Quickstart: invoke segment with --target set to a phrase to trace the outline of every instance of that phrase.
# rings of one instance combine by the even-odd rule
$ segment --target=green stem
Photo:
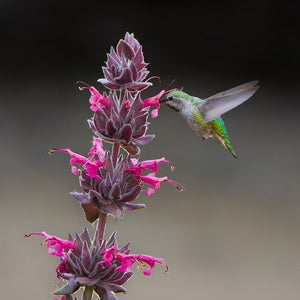
[[[93,293],[93,289],[90,287],[85,287],[85,290],[84,291],[82,300],[91,300],[92,298]]]
[[[106,224],[107,214],[100,212],[99,211],[99,216],[98,220],[97,229],[98,240],[101,242],[103,239],[105,231]]]

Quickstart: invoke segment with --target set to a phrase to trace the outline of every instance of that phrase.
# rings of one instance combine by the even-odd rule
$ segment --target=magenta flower
[[[91,95],[89,101],[90,105],[91,103],[90,109],[94,112],[98,110],[101,111],[103,111],[102,107],[106,107],[109,105],[108,100],[107,98],[100,94],[98,90],[92,86],[90,86],[87,84],[80,81],[76,83],[80,83],[84,85],[84,86],[78,88],[81,90],[87,89],[90,91]]]
[[[158,172],[158,164],[161,163],[169,163],[171,166],[172,171],[175,167],[173,163],[171,161],[167,160],[163,157],[159,159],[149,160],[148,160],[140,162],[138,160],[133,158],[131,159],[134,165],[132,168],[126,170],[136,174],[140,174],[147,169],[151,169],[152,170],[156,173]]]
[[[164,94],[168,92],[169,91],[162,90],[155,96],[148,98],[144,100],[143,101],[143,107],[156,107],[156,109],[152,110],[151,113],[152,118],[156,118],[158,115],[158,109],[160,108],[160,104],[159,100]]]
[[[100,179],[99,175],[98,174],[98,168],[104,165],[102,159],[104,158],[105,154],[105,153],[102,147],[102,142],[100,139],[94,138],[93,142],[93,146],[90,151],[88,155],[93,158],[92,160],[81,155],[73,152],[68,148],[62,149],[58,148],[52,149],[48,152],[52,153],[56,151],[64,152],[68,153],[71,157],[70,161],[71,169],[71,170],[74,175],[78,175],[78,169],[75,165],[80,164],[84,170],[85,170],[89,177],[94,178]],[[94,159],[96,157],[99,159]]]
[[[183,187],[178,183],[167,178],[169,177],[166,176],[162,177],[158,177],[154,176],[157,174],[153,173],[149,173],[149,174],[145,176],[141,176],[140,178],[143,182],[148,184],[152,186],[154,188],[147,188],[145,194],[146,192],[146,196],[150,196],[152,194],[158,189],[160,188],[160,183],[162,182],[166,182],[172,185],[179,191],[183,191]]]
[[[65,256],[67,251],[70,249],[74,249],[76,247],[75,246],[71,241],[62,239],[55,236],[50,235],[45,232],[32,232],[34,233],[27,234],[26,237],[29,237],[33,235],[43,236],[46,239],[44,243],[48,248],[48,253],[51,255],[58,256],[56,257],[61,257]],[[54,246],[54,249],[50,247]]]
[[[156,117],[158,113],[158,109],[160,105],[158,99],[166,92],[163,90],[157,95],[148,99],[142,100],[139,92],[134,96],[126,92],[123,96],[118,96],[116,92],[111,93],[106,99],[107,101],[105,105],[101,104],[101,100],[92,100],[96,103],[93,107],[94,114],[92,119],[88,120],[90,128],[94,131],[95,135],[110,143],[119,143],[131,154],[136,154],[140,151],[138,146],[145,145],[151,141],[154,137],[154,135],[147,135],[148,124],[147,120],[150,107],[156,107],[151,112],[152,117]],[[100,96],[100,93],[90,89],[91,93],[95,93],[90,97],[94,99],[96,94]]]
[[[146,191],[146,196],[150,196],[152,194],[158,189],[160,188],[160,183],[162,182],[166,182],[176,187],[177,190],[182,191],[183,187],[178,183],[172,180],[168,179],[169,178],[165,176],[163,177],[156,177],[156,173],[158,172],[158,164],[161,163],[167,163],[171,164],[171,169],[175,168],[174,167],[173,163],[167,160],[163,157],[164,158],[154,160],[150,160],[139,162],[135,159],[131,159],[134,165],[133,167],[127,169],[127,171],[135,175],[136,180],[146,183],[152,186],[154,188],[147,188]],[[144,175],[141,173],[147,169],[149,169],[153,171],[153,173],[149,173],[148,175]]]
[[[120,265],[115,268],[115,270],[118,270],[122,272],[128,272],[134,263],[138,263],[140,265],[144,266],[146,263],[149,267],[144,270],[142,274],[149,276],[156,263],[163,264],[166,268],[166,272],[168,269],[168,267],[165,261],[161,258],[159,258],[147,255],[141,254],[129,254],[118,252],[117,248],[118,247],[114,246],[112,247],[104,250],[102,254],[104,260],[99,262],[99,264],[105,264],[110,267],[112,266],[112,260],[116,260],[120,261]]]
[[[153,84],[145,80],[149,72],[146,67],[147,65],[144,61],[142,47],[136,39],[135,39],[133,34],[126,33],[125,38],[120,40],[116,48],[116,52],[112,46],[108,55],[107,53],[107,58],[106,67],[102,68],[105,77],[97,80],[108,88],[114,90],[120,90],[139,91],[148,87]]]
[[[111,266],[106,265],[101,265],[97,262],[104,260],[103,253],[106,253],[106,249],[114,248],[118,253],[126,255],[130,252],[128,244],[120,248],[118,247],[115,233],[114,232],[108,241],[100,239],[96,230],[94,241],[92,241],[86,228],[80,235],[76,234],[75,240],[69,235],[69,240],[65,240],[49,235],[45,232],[39,233],[32,233],[28,235],[39,235],[45,237],[47,246],[55,245],[55,251],[49,251],[49,254],[59,257],[61,260],[56,270],[58,277],[68,282],[53,293],[57,295],[67,296],[65,299],[73,299],[71,295],[77,291],[80,287],[90,287],[101,299],[108,300],[116,300],[115,293],[126,292],[126,290],[122,285],[134,274],[129,270],[117,270],[118,261],[114,257],[110,258]]]
[[[66,300],[66,296],[64,295],[62,296],[61,296],[59,300]],[[56,297],[54,300],[58,300]]]
[[[129,156],[124,157],[120,156],[115,165],[113,164],[111,154],[103,150],[100,138],[94,138],[92,146],[89,153],[89,158],[75,153],[68,149],[55,149],[55,151],[60,151],[68,153],[71,157],[70,163],[77,171],[72,174],[79,174],[80,183],[84,193],[71,192],[71,195],[77,199],[81,203],[87,218],[90,222],[94,222],[98,218],[99,212],[110,214],[115,218],[119,220],[124,216],[126,210],[132,211],[133,210],[144,208],[145,204],[130,203],[137,198],[141,190],[142,186],[134,174],[126,171],[127,169],[132,167],[133,165]]]

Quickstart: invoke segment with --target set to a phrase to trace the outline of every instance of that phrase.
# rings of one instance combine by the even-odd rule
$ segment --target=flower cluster
[[[56,269],[58,278],[64,279],[68,282],[53,293],[65,297],[74,293],[82,286],[90,288],[103,300],[110,300],[117,299],[115,293],[125,293],[126,289],[122,286],[133,274],[131,268],[134,263],[145,264],[149,266],[143,273],[150,276],[152,267],[157,263],[164,265],[167,270],[167,265],[163,259],[146,255],[142,255],[130,254],[129,243],[122,247],[118,247],[116,236],[114,232],[107,241],[98,239],[98,233],[96,230],[94,239],[91,239],[88,230],[85,228],[81,234],[76,234],[75,239],[70,235],[68,240],[66,240],[50,235],[45,232],[28,234],[27,236],[36,235],[42,236],[46,239],[44,243],[48,248],[48,253],[59,258],[60,261]]]
[[[131,270],[134,263],[147,267],[143,270],[144,275],[149,275],[156,264],[160,264],[168,268],[166,263],[163,259],[144,254],[130,254],[129,243],[123,247],[118,247],[115,232],[108,240],[104,239],[107,215],[111,215],[117,220],[121,220],[124,216],[126,211],[132,211],[144,208],[146,204],[134,203],[144,189],[146,196],[150,196],[159,189],[162,182],[168,183],[176,187],[179,192],[183,189],[181,185],[165,176],[158,177],[159,165],[163,163],[169,164],[173,171],[174,164],[163,157],[156,159],[140,161],[140,146],[146,145],[154,138],[154,134],[147,134],[149,115],[157,118],[159,106],[159,99],[167,92],[163,90],[156,95],[146,99],[142,98],[141,91],[153,84],[147,78],[148,73],[141,46],[132,34],[126,33],[125,38],[120,40],[116,48],[111,48],[106,64],[103,68],[104,78],[97,80],[110,90],[102,94],[94,87],[82,82],[80,89],[90,91],[89,103],[93,116],[87,121],[94,135],[91,148],[86,156],[73,152],[70,148],[53,148],[50,152],[66,152],[70,157],[71,172],[79,177],[81,191],[69,193],[81,204],[87,220],[92,223],[98,220],[95,236],[91,239],[87,229],[73,238],[70,234],[67,241],[44,232],[33,232],[26,236],[36,235],[44,237],[49,254],[58,257],[60,261],[56,269],[57,276],[67,282],[53,294],[61,295],[60,300],[72,300],[75,292],[80,288],[84,288],[83,299],[87,300],[92,299],[93,292],[102,300],[116,300],[116,294],[127,290],[122,285],[134,274]],[[103,142],[112,144],[111,151],[104,150]]]
[[[151,185],[146,190],[145,194],[148,196],[154,193],[160,186],[160,182],[167,182],[173,185],[179,190],[183,188],[178,183],[165,177],[157,177],[158,168],[158,164],[163,163],[169,163],[173,169],[174,165],[164,158],[139,162],[138,159],[132,158],[128,154],[124,156],[120,155],[114,164],[113,159],[111,154],[103,150],[100,138],[94,138],[92,146],[88,154],[88,158],[73,152],[69,148],[63,149],[52,149],[51,152],[60,151],[68,153],[71,157],[70,161],[72,173],[77,175],[80,172],[80,184],[84,193],[72,192],[71,195],[84,205],[83,208],[88,207],[89,209],[85,210],[88,220],[94,221],[93,215],[98,217],[99,212],[110,214],[117,219],[121,219],[124,215],[125,209],[130,211],[146,207],[144,204],[130,203],[138,197],[144,184]],[[146,175],[142,175],[144,170],[151,170],[152,172]],[[97,212],[94,215],[95,208]],[[92,211],[93,214],[88,214]],[[79,165],[80,169],[76,166]]]
[[[100,137],[105,141],[111,143],[120,143],[123,148],[132,155],[137,155],[140,151],[138,145],[142,146],[147,144],[154,138],[154,134],[146,134],[148,127],[148,116],[150,107],[156,107],[151,112],[151,117],[157,117],[160,105],[159,100],[166,90],[163,90],[155,96],[142,100],[139,92],[134,95],[127,91],[118,95],[116,91],[112,92],[107,96],[102,95],[92,86],[85,84],[79,88],[82,90],[87,89],[91,92],[90,101],[90,108],[94,113],[93,117],[88,122],[95,135]]]

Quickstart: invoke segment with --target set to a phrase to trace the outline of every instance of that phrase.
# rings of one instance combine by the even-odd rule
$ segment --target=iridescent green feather
[[[233,156],[233,157],[237,158],[237,156],[231,144],[226,128],[224,123],[222,119],[220,118],[218,118],[214,120],[209,122],[211,125],[214,132],[219,136],[220,136],[224,143],[226,147]]]
[[[200,113],[196,110],[192,113],[192,118],[196,125],[197,123],[197,127],[204,129],[213,134],[217,135],[221,140],[221,142],[218,138],[214,137],[213,137],[215,141],[223,147],[227,149],[233,156],[234,158],[238,158],[231,144],[225,125],[222,119],[218,118],[209,122],[203,122],[203,118]]]

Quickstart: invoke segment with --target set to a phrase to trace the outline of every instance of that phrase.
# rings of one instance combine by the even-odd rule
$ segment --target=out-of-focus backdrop
[[[139,201],[147,204],[147,209],[129,213],[118,223],[109,218],[107,233],[117,230],[120,243],[132,241],[132,253],[146,253],[166,259],[171,271],[164,276],[162,268],[157,267],[150,278],[139,272],[126,285],[129,293],[118,298],[134,300],[140,299],[271,300],[295,300],[300,298],[300,239],[299,154],[300,150],[299,97],[299,24],[296,5],[291,2],[273,1],[208,1],[192,4],[188,2],[163,4],[105,1],[32,1],[2,0],[0,4],[1,57],[0,164],[1,168],[0,251],[0,281],[1,299],[46,300],[55,298],[51,294],[58,282],[55,276],[56,258],[48,255],[39,238],[24,239],[24,233],[43,230],[62,237],[88,226],[78,204],[68,193],[79,189],[77,176],[71,175],[68,156],[63,154],[47,155],[50,147],[70,147],[78,153],[87,154],[91,134],[86,121],[91,115],[88,104],[89,92],[80,92],[75,84],[78,79],[104,89],[95,81],[102,76],[101,68],[111,45],[115,46],[126,31],[135,33],[135,37],[141,42],[151,75],[161,76],[161,83],[154,80],[155,85],[145,91],[144,96],[154,95],[175,79],[174,87],[183,87],[186,92],[203,98],[250,80],[260,79],[261,88],[249,101],[223,116],[232,142],[239,158],[235,160],[211,140],[204,142],[191,131],[180,116],[166,107],[161,108],[157,119],[151,120],[149,132],[156,134],[156,139],[143,148],[143,159],[150,159],[165,156],[177,165],[174,173],[162,165],[161,172],[182,183],[186,190],[182,193],[163,183],[161,189],[151,197],[140,196]]]

